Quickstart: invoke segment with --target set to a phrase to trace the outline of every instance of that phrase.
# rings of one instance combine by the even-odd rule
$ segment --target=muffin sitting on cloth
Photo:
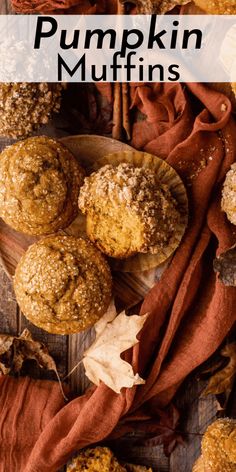
[[[71,152],[56,140],[43,136],[30,138],[19,142],[5,149],[0,155],[0,217],[14,229],[32,235],[41,235],[53,233],[68,226],[78,213],[77,201],[80,187],[84,178],[84,172]]]
[[[14,279],[14,287],[17,301],[25,316],[35,325],[51,333],[60,334],[66,334],[75,333],[90,327],[105,313],[110,303],[112,282],[109,266],[98,250],[89,242],[69,236],[58,235],[45,238],[29,247],[27,251],[18,264]]]
[[[137,253],[157,253],[160,247],[167,245],[180,220],[180,215],[177,209],[177,205],[167,186],[159,183],[153,170],[143,167],[135,167],[127,163],[121,163],[116,167],[106,165],[86,178],[79,196],[79,208],[86,216],[86,228],[88,237],[94,242],[99,249],[110,257],[119,258],[126,258]]]
[[[89,448],[81,451],[77,457],[75,457],[67,467],[67,472],[81,472],[85,471],[90,472],[144,472],[152,472],[150,468],[148,469],[143,466],[125,466],[120,465],[118,461],[110,449],[105,447],[98,447],[94,448]]]
[[[61,92],[66,86],[62,84],[36,83],[14,83],[0,83],[0,136],[12,138],[24,138],[28,136],[34,131],[44,124],[48,123],[54,112],[59,112],[61,101]]]
[[[226,418],[222,419],[219,419],[209,426],[203,437],[202,444],[202,455],[193,467],[193,472],[236,472],[236,420]]]
[[[222,195],[222,210],[226,213],[229,220],[232,224],[236,225],[236,163],[234,163],[231,167],[231,168],[227,174],[226,177],[224,184]]]

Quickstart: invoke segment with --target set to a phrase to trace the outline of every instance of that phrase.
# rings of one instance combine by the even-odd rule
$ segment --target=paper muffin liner
[[[181,179],[175,170],[165,161],[149,153],[133,150],[107,154],[95,160],[93,166],[91,163],[91,170],[96,171],[108,163],[116,167],[121,163],[129,163],[136,167],[144,167],[153,170],[161,183],[167,185],[172,195],[177,203],[177,208],[181,216],[180,223],[177,227],[173,235],[166,246],[162,247],[157,254],[143,253],[139,253],[126,259],[118,259],[110,258],[111,266],[113,270],[127,272],[146,271],[155,268],[167,260],[173,253],[179,245],[185,232],[188,222],[188,201],[186,189]]]
[[[133,148],[127,144],[108,137],[101,136],[97,135],[76,135],[63,138],[62,137],[59,141],[63,143],[75,156],[78,160],[81,165],[87,172],[89,174],[93,171],[94,167],[94,162],[110,152],[115,153],[115,152],[133,150]]]

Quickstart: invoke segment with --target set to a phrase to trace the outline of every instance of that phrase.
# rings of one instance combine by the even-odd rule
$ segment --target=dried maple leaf
[[[146,447],[154,447],[158,445],[163,445],[165,455],[168,457],[173,451],[178,444],[184,445],[185,443],[181,434],[178,432],[180,417],[179,411],[177,409],[174,405],[170,405],[169,409],[163,410],[156,410],[159,417],[154,423],[148,424],[150,422],[146,422],[145,431],[146,435],[148,438],[144,440],[141,440],[140,445]]]
[[[137,14],[164,14],[170,11],[176,6],[181,6],[186,4],[190,1],[188,0],[132,0],[128,3],[131,3],[135,5]],[[126,3],[126,1],[122,1],[121,3]]]
[[[96,338],[94,342],[84,354],[83,363],[85,368],[85,372],[87,376],[95,385],[99,385],[100,381],[104,382],[110,388],[118,394],[123,387],[131,388],[132,386],[145,383],[145,382],[138,374],[134,374],[132,366],[128,363],[120,358],[120,354],[138,343],[137,335],[142,328],[148,315],[140,316],[128,316],[123,312],[117,316],[114,305],[111,305],[107,312],[95,325]]]
[[[215,272],[219,272],[219,277],[223,284],[227,286],[236,286],[236,245],[235,245],[227,251],[221,254],[214,262],[214,268]]]
[[[41,343],[37,341],[33,340],[30,332],[26,328],[19,337],[7,335],[0,335],[0,375],[5,375],[9,373],[19,373],[22,367],[24,361],[30,359],[36,360],[37,363],[41,368],[55,371],[57,375],[57,370],[55,362],[48,352],[47,348]]]
[[[224,357],[229,358],[228,364],[222,369],[214,374],[210,379],[209,383],[207,387],[202,394],[205,396],[211,394],[217,395],[224,394],[225,398],[225,402],[226,404],[231,393],[236,376],[236,343],[232,343],[225,346],[221,351],[221,355]]]

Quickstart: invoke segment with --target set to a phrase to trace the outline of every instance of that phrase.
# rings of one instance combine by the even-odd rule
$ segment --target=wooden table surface
[[[140,461],[149,465],[159,472],[191,472],[193,463],[199,455],[200,449],[201,436],[208,424],[214,420],[216,413],[216,402],[213,397],[205,398],[198,398],[203,388],[203,383],[197,380],[196,374],[185,382],[177,396],[176,402],[182,413],[182,422],[180,428],[183,433],[186,440],[186,446],[179,445],[169,458],[165,457],[161,447],[153,447],[143,448],[130,446],[130,442],[124,444],[123,451],[123,456],[131,462],[133,457],[135,462],[138,456]],[[86,333],[79,335],[74,335],[69,337],[63,336],[50,335],[37,328],[27,321],[21,313],[17,305],[11,283],[4,271],[0,265],[0,333],[20,334],[25,327],[29,328],[33,336],[47,345],[50,352],[56,361],[59,372],[63,377],[68,372],[75,363],[82,345],[84,349],[89,342]],[[71,387],[79,394],[83,392],[87,385],[87,380],[84,378],[82,367],[70,378]],[[0,0],[0,14],[11,14],[10,0]],[[51,125],[46,133],[58,136],[58,131]],[[0,142],[0,151],[8,143],[2,139]]]

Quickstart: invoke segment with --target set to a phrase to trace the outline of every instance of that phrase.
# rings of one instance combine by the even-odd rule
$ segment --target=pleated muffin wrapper
[[[168,187],[173,197],[177,203],[177,208],[181,216],[179,225],[176,227],[174,232],[167,245],[159,248],[159,252],[155,254],[147,253],[139,253],[126,259],[121,259],[109,258],[112,269],[116,271],[127,272],[147,271],[156,267],[164,263],[172,255],[179,245],[185,232],[188,222],[188,201],[186,189],[181,179],[175,170],[167,163],[163,160],[155,156],[148,153],[134,150],[135,151],[122,151],[105,155],[95,160],[92,171],[96,171],[105,165],[109,164],[117,167],[120,163],[127,163],[137,167],[142,167],[147,168],[155,172],[158,181]]]

